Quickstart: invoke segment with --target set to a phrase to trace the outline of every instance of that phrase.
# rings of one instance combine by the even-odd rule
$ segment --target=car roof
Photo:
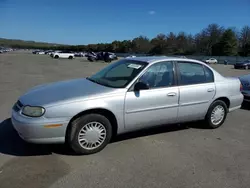
[[[178,57],[162,56],[143,56],[141,57],[134,57],[132,58],[128,57],[127,59],[136,61],[140,61],[149,63],[149,64],[162,61],[185,61],[185,62],[189,61],[203,63],[199,61],[198,60],[185,58]]]

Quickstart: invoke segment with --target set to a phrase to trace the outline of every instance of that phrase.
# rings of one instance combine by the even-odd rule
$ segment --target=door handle
[[[177,94],[173,92],[170,93],[168,93],[167,96],[175,96]]]
[[[210,88],[206,91],[209,92],[213,92],[214,90],[214,88]]]

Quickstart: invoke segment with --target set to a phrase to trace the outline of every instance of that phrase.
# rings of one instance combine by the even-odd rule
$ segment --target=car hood
[[[98,95],[99,96],[106,94],[111,93],[116,90],[116,89],[103,86],[92,82],[84,78],[80,79],[77,79],[57,82],[41,85],[35,87],[30,90],[18,99],[25,105],[42,106],[48,106],[61,101],[71,101],[84,99],[89,98],[89,97]]]

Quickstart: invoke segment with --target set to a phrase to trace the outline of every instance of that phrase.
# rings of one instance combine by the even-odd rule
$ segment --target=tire
[[[110,122],[107,118],[102,115],[98,114],[87,114],[73,121],[68,135],[69,138],[65,138],[70,146],[74,151],[74,152],[78,154],[82,154],[86,155],[96,153],[104,149],[108,143],[109,143],[112,136],[112,127]],[[98,129],[98,125],[101,129],[99,129],[103,134],[106,133],[105,137],[103,136],[102,140],[99,146],[94,147],[90,148],[89,142],[82,140],[82,143],[80,143],[79,137],[85,130],[85,138],[90,140],[93,139],[95,140],[92,140],[92,144],[94,141],[96,145],[97,143],[97,139],[99,142],[100,136],[99,139],[96,138],[101,135],[97,132],[94,132],[93,129],[90,130],[86,127],[90,127],[93,126],[93,122],[97,123],[96,126],[91,128],[96,128]],[[87,145],[85,144],[88,143]]]
[[[207,127],[213,129],[220,127],[224,122],[227,116],[228,110],[228,109],[224,101],[218,100],[216,101],[214,101],[210,106],[206,115],[205,120]],[[213,122],[212,118],[214,111],[216,108],[220,111],[224,111],[223,116],[220,120],[217,121],[219,122]]]
[[[60,57],[57,55],[53,58],[58,59]]]
[[[71,57],[70,55],[68,59],[73,59],[72,55]]]

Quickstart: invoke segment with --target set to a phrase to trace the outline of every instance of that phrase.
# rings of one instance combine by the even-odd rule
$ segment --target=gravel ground
[[[150,130],[137,132],[118,137],[114,142],[110,144],[102,151],[96,154],[88,156],[74,156],[72,152],[61,145],[37,145],[27,144],[22,141],[14,130],[9,120],[11,107],[18,97],[31,87],[40,84],[62,80],[88,76],[104,67],[106,63],[91,63],[81,58],[70,60],[56,60],[44,55],[33,55],[22,52],[0,54],[0,120],[4,121],[0,125],[0,188],[69,188],[105,187],[148,188],[192,188],[248,188],[250,184],[250,124],[249,111],[247,107],[229,114],[225,123],[221,128],[214,130],[203,129],[196,123],[188,124],[188,126],[181,125],[167,126]],[[231,66],[215,65],[216,70],[225,76],[235,76],[249,73],[249,71],[241,70],[234,70]]]

